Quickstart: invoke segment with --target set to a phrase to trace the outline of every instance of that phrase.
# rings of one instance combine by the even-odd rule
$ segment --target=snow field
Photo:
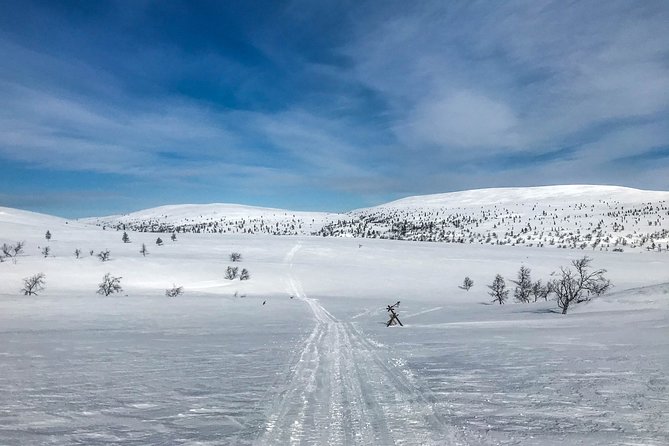
[[[128,232],[132,242],[124,245],[121,233],[48,217],[14,213],[1,224],[2,242],[26,241],[25,255],[0,265],[0,444],[457,444],[584,444],[591,445],[632,444],[660,445],[669,443],[669,381],[669,269],[663,252],[594,252],[502,246],[480,246],[377,240],[201,234],[179,234],[175,243],[165,234]],[[606,268],[616,288],[589,304],[574,306],[566,317],[555,313],[556,303],[491,305],[486,286],[497,272],[511,280],[522,263],[532,269],[532,279],[549,280],[551,272],[585,254],[592,255],[596,267]],[[250,270],[252,279],[246,282],[223,280],[230,252],[244,255],[239,265]],[[123,294],[104,298],[94,293],[105,271],[122,277]],[[46,273],[47,288],[38,296],[20,296],[21,279],[38,272]],[[399,300],[403,327],[385,328],[385,306]],[[53,235],[49,259],[38,254],[47,228]],[[163,291],[173,284],[184,286],[185,295],[168,300]],[[110,249],[112,261],[102,263],[87,252]],[[469,292],[457,289],[466,274],[476,282]],[[144,258],[138,253],[143,241],[151,253]],[[74,259],[74,248],[84,250],[84,259]],[[166,242],[161,248],[153,243],[158,235]]]

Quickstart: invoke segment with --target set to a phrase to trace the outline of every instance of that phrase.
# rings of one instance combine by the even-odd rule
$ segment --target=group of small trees
[[[238,276],[241,281],[250,279],[250,273],[246,268],[242,268],[240,272],[238,267],[227,266],[224,278],[228,280],[235,280]],[[242,254],[238,252],[232,252],[229,257],[230,261],[235,262],[240,262],[242,259]]]
[[[515,284],[514,297],[518,302],[528,303],[533,299],[535,303],[540,299],[548,300],[548,296],[552,293],[555,294],[558,307],[562,310],[562,314],[566,314],[571,304],[584,302],[589,300],[594,296],[598,296],[606,292],[611,286],[611,282],[605,277],[606,269],[591,270],[592,259],[585,257],[571,262],[572,267],[561,267],[559,271],[552,274],[555,278],[544,285],[540,280],[532,282],[530,269],[524,266],[519,269],[516,280],[510,281]],[[493,302],[504,304],[510,292],[502,276],[498,273],[489,287],[488,294],[493,298]]]
[[[233,280],[239,277],[239,280],[250,280],[250,273],[246,268],[242,268],[240,273],[238,267],[234,267],[228,266],[225,273],[225,279],[229,280]]]
[[[36,295],[45,289],[45,277],[44,273],[39,273],[23,279],[23,288],[20,290],[26,295]],[[106,296],[116,293],[122,292],[121,281],[122,277],[113,276],[109,273],[106,273],[98,287],[97,293]],[[17,242],[15,245],[3,244],[1,248],[0,261],[4,261],[5,258],[14,258],[22,252],[25,244],[24,242]],[[225,278],[229,280],[233,280],[237,278],[240,280],[250,280],[250,273],[246,268],[242,268],[240,272],[238,267],[228,267],[226,271]],[[183,294],[183,287],[174,285],[171,289],[166,289],[165,294],[168,297],[176,297]],[[103,262],[110,261],[111,252],[107,249],[99,252],[96,256]],[[240,262],[242,258],[241,253],[234,252],[229,255],[232,262]],[[130,243],[130,238],[124,230],[122,238],[123,243]],[[148,253],[147,246],[143,243],[140,252],[145,257]],[[42,253],[46,258],[50,252],[49,246],[42,248]],[[75,257],[79,259],[82,253],[81,249],[76,248],[74,252]],[[45,236],[47,240],[51,240],[52,234],[47,230]],[[159,246],[163,244],[162,238],[158,237],[155,243]],[[177,241],[176,234],[172,232],[171,241]],[[94,256],[94,251],[90,250],[90,255]]]
[[[15,263],[17,256],[23,253],[23,249],[26,243],[22,241],[16,243],[12,245],[5,243],[4,242],[1,248],[0,258],[0,262],[4,262],[5,258],[11,258]]]

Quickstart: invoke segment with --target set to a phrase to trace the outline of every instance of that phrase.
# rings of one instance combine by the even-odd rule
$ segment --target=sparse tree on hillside
[[[492,284],[487,286],[490,290],[489,293],[493,298],[493,302],[497,302],[501,305],[507,300],[509,292],[510,291],[506,289],[506,285],[503,277],[499,274],[497,274]]]
[[[50,252],[50,248],[51,247],[47,246],[43,248],[41,252],[42,254],[45,258],[49,256]]]
[[[14,257],[14,258],[23,253],[23,249],[25,244],[24,240],[19,242],[15,242],[17,243],[12,247],[12,253],[13,253],[12,257]]]
[[[127,233],[127,232],[124,231],[122,237],[122,241],[125,243],[130,243],[130,239]]]
[[[519,302],[526,303],[530,302],[530,297],[532,290],[532,284],[530,274],[531,270],[525,266],[521,266],[518,272],[517,276],[517,280],[510,281],[515,284],[514,295],[515,299]]]
[[[177,240],[177,237],[175,232],[173,232],[171,236],[171,239],[173,242]]]
[[[580,259],[572,261],[573,270],[569,268],[561,267],[557,278],[552,280],[551,285],[551,289],[556,295],[558,306],[562,311],[562,314],[566,314],[571,303],[579,303],[590,300],[592,296],[597,296],[606,292],[611,286],[610,281],[604,277],[606,269],[599,269],[594,271],[590,271],[591,258],[584,257]]]
[[[250,274],[248,270],[244,268],[241,271],[240,276],[240,280],[249,280],[250,278]]]
[[[29,277],[23,279],[24,287],[20,290],[26,295],[37,295],[37,293],[43,290],[45,285],[45,273],[39,273]]]
[[[543,285],[541,280],[537,280],[539,281],[533,283],[531,291],[534,298],[534,302],[536,302],[542,298],[546,301],[548,296],[552,291],[551,286],[551,281],[545,285]]]
[[[233,262],[237,262],[241,261],[242,257],[241,253],[235,252],[234,252],[230,254],[230,260]]]
[[[52,237],[52,236],[49,230],[47,230],[45,234],[45,238],[48,242]]]
[[[144,256],[146,256],[148,253],[148,251],[145,244],[143,243],[142,242],[142,247],[139,252]]]
[[[156,240],[156,245],[161,246],[162,246],[163,242],[161,238],[159,236]]]
[[[110,258],[110,252],[109,250],[105,250],[98,253],[98,258],[103,262],[105,262],[109,260]]]
[[[90,250],[89,253],[90,256],[93,256],[94,254],[94,250]]]
[[[235,267],[228,266],[226,270],[225,277],[225,279],[229,280],[233,280],[237,277],[238,273],[238,269],[239,268]]]
[[[464,278],[463,283],[459,288],[463,289],[464,290],[469,291],[470,288],[473,287],[474,283],[472,279],[467,276],[467,277]]]
[[[7,243],[3,243],[2,247],[1,248],[2,252],[2,256],[0,256],[1,257],[8,257],[8,258],[12,257],[13,247],[12,245],[8,245]]]
[[[74,252],[76,260],[77,259],[79,259],[81,254],[81,250],[77,248]]]
[[[177,286],[173,284],[173,286],[171,289],[167,289],[165,293],[166,297],[176,297],[182,294],[183,294],[183,287],[181,286],[177,287]]]
[[[1,248],[2,253],[0,255],[0,262],[4,261],[5,258],[11,258],[15,264],[17,259],[16,259],[18,255],[22,254],[25,242],[21,241],[16,243],[15,245],[10,245],[4,242]]]
[[[121,277],[112,277],[109,272],[104,275],[103,280],[99,285],[97,293],[105,296],[109,296],[110,294],[122,292],[122,288],[120,284]]]

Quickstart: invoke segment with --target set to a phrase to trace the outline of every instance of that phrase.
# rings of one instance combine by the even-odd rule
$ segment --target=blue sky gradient
[[[307,210],[343,211],[413,195],[487,187],[580,183],[621,185],[669,191],[669,37],[669,4],[665,1],[515,1],[509,2],[303,1],[0,1],[0,204],[70,217],[121,213],[164,204],[226,202]]]

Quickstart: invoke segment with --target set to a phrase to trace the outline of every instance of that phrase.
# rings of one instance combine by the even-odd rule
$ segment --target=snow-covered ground
[[[308,235],[365,238],[374,238],[484,245],[502,245],[590,250],[646,250],[669,251],[669,192],[641,190],[623,187],[592,185],[562,185],[537,187],[484,189],[404,198],[393,202],[344,214],[293,211],[224,204],[186,205],[164,206],[123,215],[85,219],[81,221],[114,229],[118,228],[147,232],[184,232],[229,234]]]
[[[608,294],[559,315],[554,301],[526,304],[491,305],[486,286],[498,272],[510,280],[522,264],[532,269],[532,279],[548,280],[552,272],[584,254],[581,250],[491,245],[428,243],[391,240],[231,234],[178,234],[176,242],[166,234],[128,232],[130,243],[123,243],[119,231],[4,208],[0,210],[0,244],[25,240],[25,254],[0,264],[0,444],[17,445],[47,444],[253,444],[476,445],[502,444],[669,445],[669,254],[665,251],[587,251],[596,267],[606,268],[615,288]],[[107,297],[96,295],[97,286],[106,272],[122,277],[123,293]],[[46,274],[46,289],[37,296],[21,296],[22,278],[41,272]],[[398,302],[404,327],[385,328],[386,305]],[[249,269],[251,280],[224,280],[225,268],[232,265]],[[163,293],[173,285],[184,286],[184,295],[168,299]],[[458,288],[466,274],[475,281],[469,293]],[[102,263],[94,254],[108,248],[112,259]],[[241,252],[242,262],[233,264],[228,257],[231,252]],[[138,252],[144,242],[150,253],[144,257]],[[52,250],[46,259],[40,252],[47,244]]]

